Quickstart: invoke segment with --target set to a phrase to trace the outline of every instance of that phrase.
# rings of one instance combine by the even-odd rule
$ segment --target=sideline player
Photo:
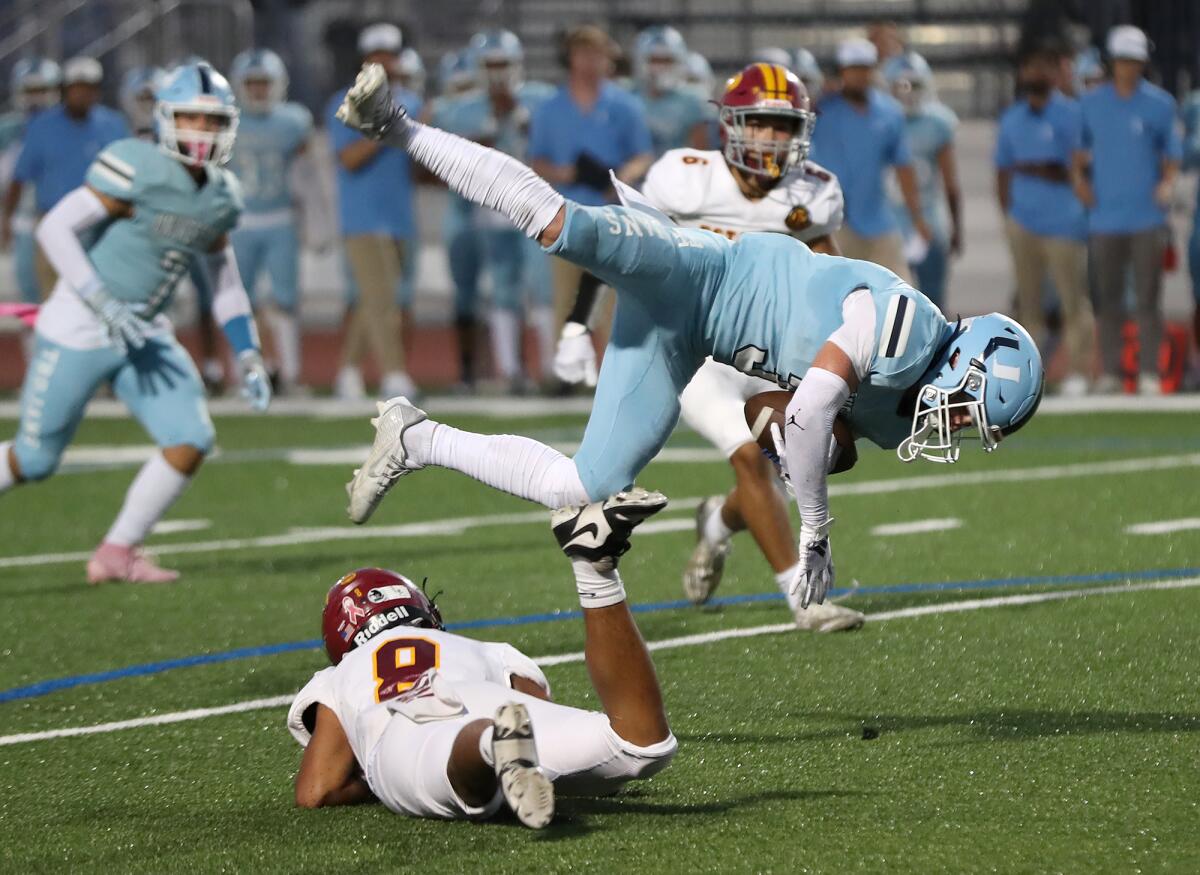
[[[230,164],[243,188],[245,209],[238,227],[231,236],[240,273],[252,300],[259,275],[265,270],[270,279],[272,307],[267,309],[266,320],[270,324],[281,394],[305,394],[300,384],[301,368],[300,298],[299,279],[300,241],[297,226],[297,198],[299,186],[293,187],[299,160],[306,152],[313,125],[311,113],[299,103],[287,101],[288,75],[283,61],[274,51],[253,48],[238,55],[232,62],[231,77],[241,110],[238,136]]]
[[[82,418],[88,400],[107,382],[161,448],[141,469],[129,489],[117,518],[86,566],[88,581],[170,582],[180,575],[159,567],[140,551],[145,538],[187,487],[214,442],[214,429],[205,404],[202,381],[187,351],[177,341],[165,313],[178,282],[194,260],[207,257],[216,285],[213,309],[238,360],[244,392],[256,410],[267,409],[271,389],[258,347],[257,333],[228,238],[242,207],[237,181],[225,167],[235,137],[238,113],[228,82],[205,62],[176,68],[160,90],[156,110],[158,145],[131,138],[114,142],[101,151],[87,173],[85,184],[66,195],[40,222],[36,237],[60,278],[37,319],[34,354],[22,389],[20,426],[16,438],[0,444],[0,493],[24,482],[42,480],[53,473]]]
[[[804,85],[783,66],[757,62],[746,67],[727,82],[720,104],[722,150],[670,150],[651,167],[641,191],[646,200],[681,226],[706,229],[732,240],[749,231],[787,233],[806,243],[815,252],[840,255],[832,234],[841,226],[844,203],[837,178],[806,158],[814,119]],[[803,611],[789,589],[798,558],[786,504],[777,486],[774,465],[763,455],[743,415],[746,400],[779,386],[709,359],[705,361],[680,396],[681,414],[691,427],[724,453],[734,470],[737,484],[726,496],[711,496],[697,508],[697,544],[682,577],[685,596],[699,605],[709,600],[720,582],[733,534],[748,528],[770,564],[801,629],[832,631],[861,626],[863,614],[831,603]],[[556,373],[567,382],[576,382],[596,366],[590,337],[582,333],[583,343],[564,340],[556,358]]]
[[[833,579],[827,483],[835,418],[844,410],[854,433],[885,447],[896,447],[900,459],[956,462],[964,430],[974,431],[988,452],[1027,422],[1041,400],[1044,378],[1041,358],[1030,336],[1013,320],[997,313],[951,324],[930,301],[886,268],[866,262],[814,253],[802,243],[782,234],[746,234],[735,241],[704,231],[676,227],[649,205],[588,207],[572,203],[511,157],[410,120],[391,98],[382,68],[368,64],[337,113],[346,124],[398,146],[465,196],[503,213],[547,250],[590,270],[617,290],[619,305],[590,420],[574,459],[526,437],[476,435],[433,422],[401,397],[380,406],[375,445],[349,487],[351,519],[363,523],[399,477],[430,464],[453,468],[489,485],[553,508],[582,502],[626,487],[664,445],[679,416],[678,396],[707,356],[794,391],[777,441],[782,466],[796,493],[802,524],[793,590],[803,589],[801,606],[823,602]]]
[[[635,526],[667,505],[663,495],[636,489],[587,506],[562,508],[552,518],[554,533],[574,568],[585,628],[585,661],[604,714],[552,703],[547,678],[532,660],[508,644],[483,642],[446,632],[438,608],[407,577],[379,569],[363,569],[347,575],[330,589],[323,612],[324,643],[333,666],[319,671],[297,695],[288,714],[288,728],[305,750],[295,785],[296,805],[312,808],[379,800],[396,813],[417,817],[475,819],[491,817],[506,802],[523,824],[535,829],[548,825],[553,815],[555,791],[584,795],[611,795],[629,781],[653,776],[668,765],[678,745],[669,728],[653,663],[629,609],[617,566]],[[588,535],[577,535],[581,521],[592,527]]]

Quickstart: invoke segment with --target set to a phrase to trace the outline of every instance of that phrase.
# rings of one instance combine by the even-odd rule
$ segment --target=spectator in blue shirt
[[[844,40],[838,47],[836,56],[841,84],[840,92],[824,96],[818,106],[818,116],[812,139],[812,158],[835,174],[843,186],[845,201],[845,223],[835,236],[844,256],[870,261],[889,268],[907,281],[911,279],[898,225],[885,191],[884,173],[888,166],[893,167],[915,232],[917,250],[934,238],[923,213],[907,135],[904,111],[893,97],[872,87],[878,56],[875,46],[864,38]]]
[[[1022,54],[1018,74],[1023,97],[1009,107],[1000,120],[995,155],[998,201],[1004,214],[1017,288],[1017,317],[1040,345],[1046,341],[1043,295],[1044,282],[1049,275],[1061,299],[1064,335],[1068,357],[1068,375],[1059,388],[1066,395],[1079,396],[1087,393],[1094,328],[1087,284],[1086,214],[1070,186],[1071,160],[1081,141],[1082,121],[1079,105],[1054,88],[1061,53],[1052,48],[1036,46]]]
[[[336,119],[335,114],[345,94],[344,89],[333,96],[326,107],[326,122],[335,156],[340,225],[346,259],[358,295],[349,316],[335,392],[343,398],[363,397],[365,392],[360,364],[369,348],[383,377],[380,389],[382,396],[411,395],[417,390],[405,368],[400,315],[394,296],[402,274],[406,241],[416,241],[412,196],[411,166],[407,154],[362,136]],[[393,24],[379,23],[363,29],[357,44],[364,63],[381,63],[395,84],[400,79],[401,30]],[[396,99],[415,117],[420,114],[420,98],[394,85]]]
[[[631,183],[643,176],[654,158],[650,131],[640,105],[636,98],[610,81],[616,48],[608,34],[596,26],[586,25],[573,30],[565,37],[564,50],[568,73],[566,84],[532,113],[528,154],[531,167],[571,200],[588,205],[602,205],[615,198],[608,177],[611,168],[622,181]],[[553,267],[556,324],[561,329],[574,301],[583,270],[555,257]]]
[[[63,102],[41,113],[29,123],[19,156],[3,204],[3,227],[9,228],[25,186],[33,186],[36,213],[43,216],[65,195],[83,184],[87,170],[96,156],[108,143],[130,136],[128,127],[121,113],[99,104],[103,68],[96,59],[82,56],[68,60],[63,67]],[[48,295],[57,279],[53,270],[39,248],[36,261],[38,282],[43,298]]]
[[[1097,276],[1100,343],[1103,373],[1097,385],[1098,391],[1118,391],[1124,315],[1124,277],[1130,264],[1133,270],[1140,349],[1138,392],[1154,396],[1162,392],[1156,366],[1162,330],[1161,294],[1163,253],[1166,240],[1166,211],[1180,164],[1182,146],[1176,127],[1176,103],[1172,96],[1142,78],[1150,55],[1147,36],[1136,27],[1124,25],[1111,29],[1107,44],[1113,78],[1082,97],[1083,141],[1074,158],[1072,175],[1076,193],[1089,211],[1089,239]]]

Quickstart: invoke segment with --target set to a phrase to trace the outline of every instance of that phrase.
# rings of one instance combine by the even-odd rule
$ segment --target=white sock
[[[191,478],[179,472],[168,463],[161,453],[156,453],[141,469],[128,490],[122,508],[105,538],[105,542],[125,547],[142,544],[156,522],[160,520],[181,495],[189,483]]]
[[[301,368],[301,344],[299,323],[295,314],[271,308],[267,315],[273,333],[279,365],[281,378],[288,387],[298,385]]]
[[[548,226],[565,203],[564,197],[529,168],[508,155],[433,127],[407,120],[388,135],[388,139],[406,149],[412,157],[468,200],[491,208],[506,216],[528,237],[535,238]]]
[[[16,483],[11,468],[9,457],[12,445],[11,441],[0,443],[0,495],[13,487]]]
[[[792,567],[774,576],[778,587],[785,596],[790,607],[794,610],[799,606],[802,594],[800,589],[794,595],[790,592],[794,574],[797,566],[793,565]]]
[[[464,431],[427,420],[405,431],[405,446],[416,462],[453,469],[502,491],[542,504],[551,509],[590,502],[573,461],[556,450],[530,438],[512,435],[483,435]]]
[[[705,519],[703,536],[706,541],[712,544],[720,544],[731,538],[734,533],[724,522],[722,516],[722,510],[724,506],[724,500],[722,500],[721,505]]]
[[[557,337],[554,312],[551,307],[538,307],[531,310],[529,314],[529,320],[534,328],[537,339],[537,345],[540,371],[544,379],[550,375]]]
[[[497,373],[502,379],[513,380],[520,372],[520,335],[521,323],[517,312],[502,307],[493,307],[489,314],[489,325],[492,348]]]
[[[586,609],[602,608],[626,601],[626,594],[618,572],[615,568],[606,572],[597,570],[590,561],[583,559],[572,559],[572,565],[576,579],[579,598],[581,606]]]

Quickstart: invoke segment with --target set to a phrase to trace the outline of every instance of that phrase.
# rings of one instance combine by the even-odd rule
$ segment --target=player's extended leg
[[[274,305],[267,313],[267,318],[275,344],[282,395],[294,390],[300,385],[301,369],[301,340],[299,314],[300,299],[299,278],[300,245],[295,226],[288,224],[283,226],[263,231],[265,267],[271,281],[271,298]]]
[[[141,349],[131,353],[114,378],[114,390],[162,450],[147,461],[133,481],[115,521],[88,564],[89,583],[119,580],[142,583],[173,582],[179,573],[160,568],[141,552],[141,546],[153,527],[184,492],[213,443],[215,433],[205,405],[201,378],[188,354],[173,336],[153,338]]]

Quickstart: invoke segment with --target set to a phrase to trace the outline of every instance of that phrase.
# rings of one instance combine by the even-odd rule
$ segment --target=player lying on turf
[[[675,149],[666,153],[650,168],[641,192],[646,201],[681,226],[704,229],[734,239],[747,232],[773,232],[792,235],[818,253],[840,255],[833,233],[842,225],[844,204],[841,187],[835,175],[807,159],[814,121],[805,87],[795,75],[781,65],[758,63],[747,66],[727,82],[719,105],[722,150]],[[773,466],[756,443],[742,412],[748,398],[779,388],[776,384],[707,358],[691,379],[679,397],[683,419],[727,457],[735,473],[736,485],[726,496],[713,496],[698,505],[696,519],[697,543],[683,574],[683,592],[693,604],[707,603],[719,584],[735,532],[749,529],[774,572],[777,584],[784,592],[799,628],[825,632],[861,627],[863,614],[832,602],[802,610],[799,595],[791,590],[798,554],[786,506]],[[592,302],[580,300],[575,307],[576,322],[566,323],[554,362],[557,377],[576,384],[595,371],[595,351],[586,325]]]
[[[552,703],[546,678],[535,663],[510,645],[482,642],[445,632],[439,610],[411,580],[393,572],[367,568],[347,575],[329,591],[323,613],[323,639],[333,666],[319,671],[298,694],[288,714],[288,728],[305,750],[295,785],[296,804],[306,808],[350,804],[376,799],[397,813],[419,817],[480,819],[492,816],[505,803],[527,827],[544,828],[553,817],[555,791],[578,795],[611,795],[631,780],[650,777],[668,766],[678,745],[668,726],[654,666],[626,602],[616,562],[629,548],[632,528],[667,505],[663,495],[637,489],[585,506],[559,509],[551,518],[555,536],[573,565],[584,620],[586,665],[604,714]]]
[[[155,113],[158,145],[131,138],[116,141],[101,151],[87,173],[85,185],[69,193],[39,222],[37,240],[60,278],[37,318],[34,353],[22,388],[20,429],[14,441],[0,443],[0,493],[21,482],[41,480],[52,475],[82,418],[87,402],[107,382],[161,448],[143,467],[131,485],[117,519],[87,564],[88,581],[168,582],[179,573],[159,568],[139,550],[146,536],[186,488],[215,440],[200,376],[165,315],[178,282],[195,259],[207,258],[216,287],[213,309],[237,357],[245,393],[255,409],[266,410],[271,394],[248,301],[228,238],[243,208],[237,179],[223,168],[234,142],[238,113],[228,82],[205,62],[178,67],[158,92]]]
[[[992,314],[951,325],[931,302],[888,270],[870,263],[814,253],[802,243],[782,234],[747,234],[734,241],[706,231],[680,228],[649,207],[585,207],[566,200],[533,172],[508,156],[412,121],[391,99],[381,67],[366,66],[338,112],[348,125],[402,148],[463,196],[502,213],[549,252],[579,264],[615,288],[619,303],[588,426],[574,460],[526,437],[476,435],[433,422],[401,397],[382,405],[373,450],[349,487],[351,519],[364,522],[397,478],[430,464],[456,469],[504,491],[553,507],[582,502],[626,487],[663,446],[677,421],[680,393],[707,357],[794,390],[780,442],[782,466],[796,494],[802,522],[793,590],[802,589],[801,606],[822,602],[833,581],[826,479],[834,419],[844,409],[853,433],[894,448],[904,460],[956,461],[963,432],[970,427],[989,451],[1030,419],[1041,397],[1044,377],[1040,355],[1028,333],[1007,316]]]

